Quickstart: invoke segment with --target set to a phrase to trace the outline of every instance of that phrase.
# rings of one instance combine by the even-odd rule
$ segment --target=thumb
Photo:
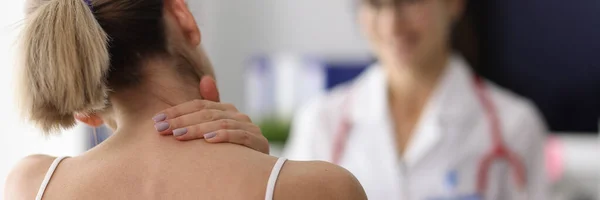
[[[220,102],[219,92],[217,88],[215,79],[210,76],[203,76],[200,82],[199,88],[200,90],[200,95],[206,100],[217,102]]]

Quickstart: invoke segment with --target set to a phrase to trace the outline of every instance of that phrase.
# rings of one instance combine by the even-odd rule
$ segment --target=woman
[[[485,199],[545,199],[546,185],[544,178],[543,145],[546,129],[534,105],[525,99],[478,78],[459,54],[453,53],[450,44],[453,25],[460,19],[464,6],[464,0],[422,0],[410,1],[364,0],[360,2],[358,18],[363,32],[380,62],[372,66],[353,82],[317,99],[302,109],[295,119],[293,132],[285,155],[290,159],[331,161],[344,167],[355,174],[365,188],[369,199],[433,199],[445,197],[455,198],[474,196]],[[496,144],[502,144],[515,159],[507,166],[501,159],[493,159],[493,164],[487,168],[483,160],[492,156]]]
[[[546,200],[546,192],[542,148],[546,129],[534,105],[527,100],[477,77],[462,57],[450,49],[452,26],[461,18],[465,2],[460,0],[361,0],[358,7],[358,19],[362,29],[379,61],[351,83],[338,88],[303,107],[295,118],[291,137],[285,152],[286,158],[302,160],[323,160],[339,164],[355,174],[365,188],[369,199],[525,199]]]
[[[70,127],[74,124],[73,113],[81,121],[94,126],[105,123],[114,130],[113,136],[100,145],[80,156],[65,159],[39,155],[26,158],[16,166],[7,180],[5,199],[242,199],[367,199],[361,186],[352,175],[343,169],[323,162],[288,162],[236,145],[209,145],[202,140],[181,144],[171,137],[162,137],[152,133],[170,130],[168,121],[178,114],[168,107],[195,99],[183,106],[193,106],[213,115],[199,115],[206,123],[201,123],[207,132],[255,132],[259,129],[229,105],[199,100],[197,87],[201,77],[212,70],[202,60],[203,54],[198,48],[202,38],[195,21],[183,0],[96,0],[92,1],[72,0],[31,0],[23,35],[23,56],[22,93],[25,110],[31,119],[47,132]],[[180,137],[186,129],[171,131]]]

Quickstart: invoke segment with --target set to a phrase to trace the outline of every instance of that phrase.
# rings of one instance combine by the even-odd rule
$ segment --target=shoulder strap
[[[275,164],[271,172],[270,176],[268,180],[266,192],[265,196],[265,200],[273,200],[273,196],[275,189],[276,183],[281,170],[283,166],[287,159],[283,158],[279,158],[277,162]]]
[[[55,159],[49,168],[41,185],[39,189],[36,197],[35,200],[41,200],[46,189],[54,173],[61,161],[68,157],[59,157]]]

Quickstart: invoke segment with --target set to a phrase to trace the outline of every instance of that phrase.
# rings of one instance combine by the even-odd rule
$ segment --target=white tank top
[[[272,169],[271,173],[268,180],[267,185],[265,196],[265,200],[273,200],[273,195],[275,190],[275,186],[279,175],[282,168],[287,159],[283,158],[279,158]],[[38,192],[35,200],[41,200],[50,181],[59,164],[63,160],[68,157],[60,157],[55,159],[49,168],[41,185]]]

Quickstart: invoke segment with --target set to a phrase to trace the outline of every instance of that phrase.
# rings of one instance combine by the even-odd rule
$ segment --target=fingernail
[[[181,136],[187,133],[188,131],[188,129],[186,128],[179,128],[181,129],[177,129],[173,131],[173,135],[176,136]]]
[[[206,139],[209,139],[214,138],[217,134],[214,132],[210,132],[212,133],[208,133],[204,135],[205,140]]]
[[[155,123],[155,127],[158,132],[162,132],[168,129],[171,126],[166,122],[160,122],[156,124]]]
[[[166,120],[167,117],[166,114],[162,113],[160,114],[158,114],[152,118],[155,122],[160,122]]]

